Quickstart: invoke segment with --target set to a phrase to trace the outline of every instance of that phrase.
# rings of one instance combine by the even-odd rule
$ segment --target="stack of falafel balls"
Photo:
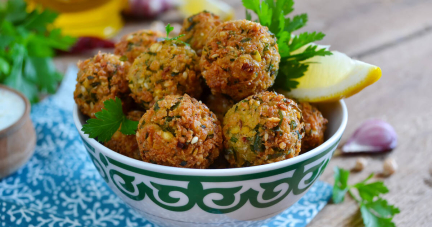
[[[275,36],[265,26],[246,20],[239,20],[223,22],[214,14],[205,11],[185,19],[180,33],[185,35],[178,40],[165,40],[160,32],[148,30],[138,31],[124,36],[115,47],[115,54],[99,53],[92,58],[78,63],[79,70],[74,98],[81,112],[91,118],[95,118],[95,113],[102,109],[104,101],[118,97],[122,100],[123,110],[128,119],[139,121],[136,135],[124,135],[118,130],[109,141],[104,143],[105,146],[121,154],[147,162],[169,166],[192,168],[220,168],[253,166],[271,163],[291,158],[316,147],[323,143],[327,121],[317,108],[307,103],[300,103],[275,92],[267,91],[274,83],[280,60]]]

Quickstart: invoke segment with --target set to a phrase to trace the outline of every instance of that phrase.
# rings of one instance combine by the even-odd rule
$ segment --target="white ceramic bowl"
[[[193,169],[170,167],[148,163],[130,158],[117,153],[105,147],[94,139],[91,139],[81,131],[84,118],[75,105],[74,112],[74,121],[86,148],[96,168],[112,190],[124,201],[148,220],[161,226],[259,226],[267,219],[280,213],[298,201],[323,172],[338,145],[347,123],[347,113],[346,104],[342,100],[338,102],[319,104],[318,107],[329,121],[326,133],[326,141],[318,147],[297,157],[275,163],[251,167],[228,169]]]

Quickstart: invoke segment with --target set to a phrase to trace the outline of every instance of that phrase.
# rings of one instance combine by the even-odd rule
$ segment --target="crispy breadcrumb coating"
[[[147,30],[141,30],[128,34],[124,35],[119,42],[115,44],[115,48],[114,52],[116,55],[123,56],[127,57],[127,60],[131,63],[141,54],[146,51],[151,45],[157,42],[157,39],[164,36],[161,32],[157,31]]]
[[[246,20],[238,20],[225,22],[215,28],[209,36],[201,56],[200,63],[202,74],[213,94],[223,93],[228,95],[236,101],[239,101],[253,94],[267,90],[273,84],[279,68],[280,57],[275,36],[269,32],[268,28],[257,23]]]
[[[201,76],[198,64],[198,58],[194,50],[180,41],[170,40],[165,40],[156,43],[151,46],[148,51],[136,58],[128,73],[129,85],[132,93],[131,94],[135,101],[147,108],[151,107],[156,101],[168,95],[182,95],[186,93],[193,97],[199,97],[202,91],[201,84]]]
[[[306,152],[320,145],[324,142],[324,134],[328,121],[317,108],[306,102],[301,102],[298,104],[302,112],[305,130],[305,135],[302,141],[302,153]]]
[[[126,74],[129,68],[130,63],[126,61],[121,61],[117,55],[102,53],[100,52],[93,57],[82,62],[78,62],[79,71],[78,71],[76,87],[74,93],[74,99],[82,113],[90,117],[95,118],[95,113],[100,111],[104,106],[103,102],[109,99],[114,99],[116,96],[121,98],[127,95],[130,91],[128,86],[128,82],[126,78]]]
[[[296,103],[292,100],[273,92],[264,92],[251,96],[241,101],[232,107],[226,114],[224,118],[223,124],[224,146],[225,150],[224,155],[232,167],[242,167],[259,165],[276,162],[294,157],[300,153],[301,147],[301,140],[304,135],[304,127],[301,121],[301,112]]]
[[[215,113],[217,117],[220,121],[222,121],[224,116],[226,113],[235,103],[231,98],[221,94],[220,94],[215,95],[211,94],[206,97],[205,102],[205,103],[213,113]]]
[[[219,153],[222,148],[222,134],[220,124],[216,117],[205,105],[186,94],[182,96],[176,95],[169,95],[155,103],[152,108],[148,110],[140,120],[136,136],[143,161],[169,166],[192,168],[208,168],[219,155]]]
[[[191,46],[196,52],[198,56],[201,56],[202,49],[206,42],[208,36],[216,26],[220,25],[222,22],[218,16],[211,13],[207,11],[204,11],[197,14],[193,15],[189,17],[184,20],[183,25],[181,29],[180,34],[184,34],[184,36],[179,38],[183,41],[190,44]]]

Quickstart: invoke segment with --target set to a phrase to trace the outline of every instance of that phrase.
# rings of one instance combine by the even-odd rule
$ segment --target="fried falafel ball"
[[[226,113],[235,103],[231,98],[221,94],[217,94],[215,95],[211,94],[206,97],[205,102],[205,103],[213,113],[215,113],[217,117],[220,121],[223,121],[223,118]]]
[[[124,135],[124,134],[120,132],[120,127],[113,135],[111,139],[107,142],[104,143],[105,146],[112,150],[116,152],[134,159],[141,160],[141,157],[137,142],[136,135]],[[127,113],[126,117],[130,120],[137,121],[139,121],[144,114],[144,112],[135,110]]]
[[[82,62],[78,62],[78,66],[79,70],[77,76],[77,82],[74,94],[74,99],[82,113],[92,118],[95,118],[95,113],[100,111],[104,106],[103,102],[109,99],[114,99],[116,96],[121,98],[127,95],[130,91],[128,86],[128,82],[126,78],[126,74],[131,63],[121,61],[118,56],[112,54],[102,53],[100,52],[93,57]]]
[[[209,36],[201,56],[200,63],[202,74],[205,79],[207,84],[211,89],[213,94],[222,93],[228,95],[236,101],[238,101],[251,95],[265,90],[273,84],[278,71],[280,59],[275,36],[269,32],[268,28],[257,23],[246,20],[239,20],[225,22],[215,28]]]
[[[303,124],[301,121],[301,112],[297,105],[294,101],[276,93],[267,91],[250,96],[233,106],[226,114],[223,121],[224,151],[225,157],[232,167],[240,167],[253,166],[271,163],[291,158],[296,156],[300,153],[301,147],[301,140],[304,134]]]
[[[193,15],[189,17],[184,20],[183,25],[181,29],[180,33],[185,35],[179,39],[191,45],[191,46],[196,52],[198,56],[201,56],[202,49],[206,42],[208,36],[216,26],[220,25],[222,22],[218,16],[211,13],[207,11],[204,11],[197,14]]]
[[[143,161],[169,166],[192,168],[208,168],[219,155],[219,153],[223,146],[222,141],[222,135],[220,123],[215,116],[205,105],[186,94],[182,96],[176,95],[169,95],[155,103],[152,108],[148,110],[140,120],[136,136]]]
[[[328,121],[317,108],[306,102],[300,102],[298,105],[302,112],[304,124],[305,132],[304,138],[302,140],[302,144],[301,149],[302,153],[306,152],[319,146],[324,142],[324,134]]]
[[[132,63],[141,53],[146,52],[149,47],[153,44],[157,42],[157,39],[164,36],[161,32],[157,31],[147,30],[141,30],[128,34],[124,35],[119,42],[115,44],[114,54],[121,56],[126,56],[129,62]]]
[[[198,58],[194,50],[184,43],[176,40],[164,40],[154,44],[145,52],[136,58],[128,73],[129,85],[132,93],[131,95],[137,103],[142,105],[146,108],[150,107],[158,100],[167,95],[182,95],[186,93],[194,97],[198,98],[202,92],[201,83],[201,76],[198,64]]]

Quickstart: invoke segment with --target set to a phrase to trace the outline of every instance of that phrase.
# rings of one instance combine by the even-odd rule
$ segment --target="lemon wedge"
[[[219,0],[181,0],[178,9],[184,15],[182,16],[188,17],[194,14],[196,14],[202,11],[206,10],[215,14],[216,15],[220,16],[221,19],[225,21],[234,19],[234,11],[232,7],[226,3]]]
[[[310,62],[309,66],[303,77],[295,80],[299,82],[298,87],[288,92],[280,90],[277,91],[289,97],[295,98],[301,101],[314,102],[328,102],[335,101],[352,96],[368,86],[379,80],[382,74],[380,68],[376,66],[360,61],[352,59],[346,55],[336,51],[332,51],[333,55],[329,56],[316,56],[307,60],[307,62]],[[318,46],[322,48],[328,48],[323,46]]]

